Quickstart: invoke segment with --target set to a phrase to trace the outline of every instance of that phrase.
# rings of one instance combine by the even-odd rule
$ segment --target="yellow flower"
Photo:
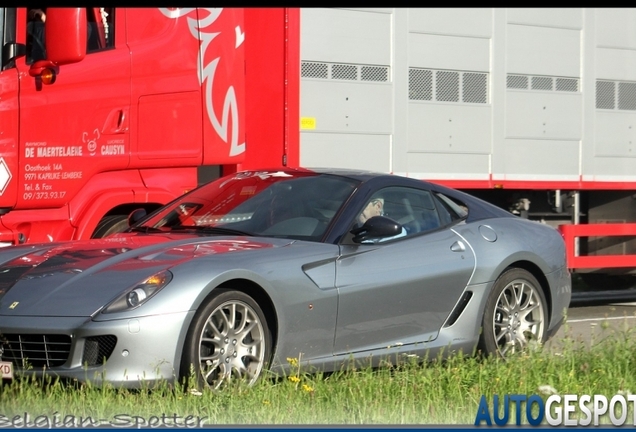
[[[286,358],[287,362],[292,366],[297,366],[298,364],[298,360],[295,358]]]
[[[310,386],[306,384],[303,384],[302,387],[303,390],[307,392],[311,392],[315,390]]]
[[[296,383],[300,382],[300,378],[294,375],[293,376],[289,376],[288,379],[289,380],[292,382]]]
[[[266,405],[270,405],[270,401],[268,400],[263,400],[263,404]]]

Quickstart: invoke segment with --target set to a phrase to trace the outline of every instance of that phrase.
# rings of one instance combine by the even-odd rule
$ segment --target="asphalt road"
[[[546,345],[557,351],[562,345],[564,338],[568,336],[575,341],[591,346],[608,336],[620,332],[629,332],[636,338],[636,288],[626,290],[612,291],[574,292],[570,306],[567,312],[567,322],[553,337]]]

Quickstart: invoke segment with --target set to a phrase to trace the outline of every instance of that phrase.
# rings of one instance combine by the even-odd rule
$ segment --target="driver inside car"
[[[365,222],[373,217],[380,216],[384,216],[384,205],[385,201],[384,198],[378,197],[373,197],[363,209],[357,218],[354,227],[359,227],[363,226]],[[403,226],[401,233],[394,236],[365,240],[361,242],[364,244],[370,244],[382,242],[402,237],[408,235],[406,230]]]

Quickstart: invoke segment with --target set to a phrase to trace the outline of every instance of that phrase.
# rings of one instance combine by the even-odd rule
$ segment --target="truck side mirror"
[[[45,33],[46,59],[34,62],[28,73],[34,77],[43,77],[53,74],[53,79],[60,65],[76,63],[83,60],[86,54],[87,40],[87,21],[85,8],[47,8],[46,14]],[[53,80],[46,79],[52,83]]]

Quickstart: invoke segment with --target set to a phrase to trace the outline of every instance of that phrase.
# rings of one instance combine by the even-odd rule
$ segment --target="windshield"
[[[357,187],[358,182],[347,178],[310,172],[279,172],[243,172],[224,177],[194,190],[150,216],[150,218],[132,228],[136,231],[195,231],[212,234],[231,234],[258,235],[319,241],[337,212]]]

